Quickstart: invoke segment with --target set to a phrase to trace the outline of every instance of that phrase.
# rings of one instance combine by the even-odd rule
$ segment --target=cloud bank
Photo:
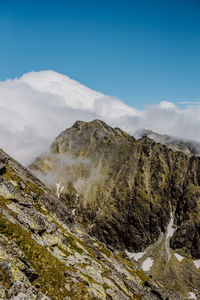
[[[200,107],[196,106],[190,106],[180,109],[171,102],[163,101],[159,104],[155,106],[149,106],[140,111],[127,105],[117,98],[108,96],[90,89],[64,75],[52,71],[29,72],[18,79],[13,79],[0,82],[0,147],[22,163],[26,165],[32,162],[37,156],[46,151],[57,135],[62,131],[71,126],[77,120],[90,121],[94,119],[99,119],[103,120],[112,126],[119,127],[133,134],[137,130],[143,128],[150,129],[159,133],[167,134],[189,139],[194,139],[200,141]]]

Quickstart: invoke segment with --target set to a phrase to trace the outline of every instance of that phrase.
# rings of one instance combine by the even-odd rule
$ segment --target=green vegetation
[[[84,253],[83,249],[82,249],[76,245],[76,242],[74,238],[69,234],[67,235],[65,234],[64,236],[66,240],[69,245],[70,249],[71,249],[79,253],[79,254],[83,254]]]
[[[6,168],[6,172],[3,176],[3,178],[9,181],[13,181],[17,183],[18,184],[20,183],[23,184],[24,188],[23,192],[21,189],[19,184],[16,187],[20,193],[26,192],[25,193],[30,195],[33,193],[34,193],[38,196],[44,194],[44,190],[38,185],[37,185],[31,181],[27,179],[25,182],[10,165],[11,164],[7,164]]]
[[[41,204],[37,201],[35,201],[33,205],[34,208],[39,212],[44,215],[47,215],[47,212],[46,211]]]
[[[6,199],[2,196],[0,194],[0,207],[7,208],[6,205],[6,204],[10,202],[10,201]]]
[[[84,249],[88,252],[91,257],[95,258],[96,256],[95,252],[94,251],[94,250],[87,246],[86,242],[82,241],[83,240],[78,240],[78,241]]]
[[[105,291],[110,288],[109,287],[106,283],[105,283],[104,282],[103,287]]]
[[[134,270],[135,275],[136,275],[141,279],[143,286],[144,284],[144,283],[150,279],[148,275],[147,277],[147,274],[143,271],[140,269],[136,269],[138,270]]]
[[[46,248],[39,245],[31,238],[31,234],[22,229],[18,224],[13,224],[6,220],[0,214],[0,233],[5,235],[9,239],[13,240],[23,252],[33,268],[34,268],[39,275],[38,279],[33,284],[39,283],[41,287],[41,291],[45,293],[53,299],[61,299],[68,294],[64,287],[66,282],[64,274],[66,270],[65,264],[63,264],[50,253]]]
[[[11,284],[11,283],[9,279],[7,274],[0,268],[0,286],[2,286],[6,289],[9,289]]]
[[[102,243],[100,243],[102,244],[98,243],[99,247],[99,251],[103,253],[109,258],[111,257],[111,251],[109,250],[105,247],[104,247]]]

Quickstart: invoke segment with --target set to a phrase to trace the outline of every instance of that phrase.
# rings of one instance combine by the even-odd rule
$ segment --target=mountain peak
[[[79,126],[80,128],[84,126],[100,127],[108,128],[108,126],[104,121],[97,119],[94,120],[90,122],[89,122],[79,121],[81,120],[76,121],[72,127],[78,128]]]
[[[51,147],[53,151],[60,147],[60,152],[65,152],[70,140],[74,143],[86,143],[82,146],[86,147],[90,145],[90,142],[95,140],[98,141],[99,149],[100,149],[106,145],[106,143],[116,142],[120,138],[125,140],[127,139],[134,140],[135,138],[131,136],[124,131],[118,128],[113,128],[105,123],[106,122],[96,119],[90,122],[76,121],[71,128],[69,128],[64,131],[56,138]]]
[[[147,270],[154,276],[160,279],[163,284],[174,291],[174,282],[184,299],[182,291],[189,288],[187,281],[189,274],[198,272],[194,264],[200,257],[200,247],[196,233],[200,227],[199,196],[200,192],[199,181],[199,172],[200,158],[180,152],[176,152],[161,144],[149,139],[154,132],[146,131],[140,139],[136,140],[130,135],[118,128],[114,128],[99,120],[94,120],[90,122],[77,121],[72,127],[67,129],[56,138],[52,145],[51,151],[48,155],[37,160],[31,166],[32,170],[42,173],[42,178],[50,188],[59,193],[60,198],[64,201],[71,212],[73,221],[81,223],[90,234],[113,249],[124,250],[132,257],[138,260],[139,266]],[[177,261],[177,257],[187,263],[187,273],[182,264]],[[169,274],[176,274],[173,281],[169,283]],[[192,284],[193,287],[199,286],[195,278]],[[50,183],[49,178],[54,178]],[[196,276],[200,279],[200,275]]]
[[[63,299],[77,299],[81,300],[90,299],[104,300],[109,299],[123,299],[129,300],[134,299],[155,300],[164,299],[181,300],[178,295],[161,284],[158,280],[148,273],[148,266],[139,269],[137,262],[130,257],[128,252],[120,252],[91,236],[83,226],[75,220],[78,211],[75,205],[71,211],[73,203],[79,203],[81,195],[72,193],[64,196],[62,181],[56,182],[56,193],[48,188],[25,168],[0,149],[0,298],[9,300],[24,299],[52,300]],[[77,161],[71,159],[71,178]],[[66,179],[64,172],[61,178]],[[84,162],[82,157],[79,162]]]

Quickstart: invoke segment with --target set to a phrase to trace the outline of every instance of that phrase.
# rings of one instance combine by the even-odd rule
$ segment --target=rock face
[[[89,228],[95,236],[112,246],[119,249],[126,249],[130,251],[141,251],[157,240],[161,232],[165,232],[170,219],[170,213],[173,212],[177,229],[171,243],[172,247],[184,250],[187,254],[200,259],[200,246],[197,232],[200,225],[199,201],[200,191],[200,159],[193,156],[188,156],[180,152],[175,152],[162,145],[157,143],[146,137],[136,140],[131,136],[119,129],[114,129],[97,119],[90,123],[76,122],[72,128],[68,129],[58,136],[52,146],[51,155],[37,159],[31,166],[31,169],[36,169],[53,178],[53,182],[55,186],[55,179],[63,188],[62,194],[66,201],[77,209],[76,214],[78,220]],[[68,194],[78,194],[77,199],[73,199],[75,203],[70,203],[71,198],[68,202]]]
[[[197,262],[200,257],[200,244],[199,240],[200,224],[200,213],[199,209],[200,197],[200,158],[178,151],[176,152],[146,137],[137,140],[118,128],[112,128],[100,120],[95,120],[89,123],[78,121],[70,128],[59,135],[52,145],[50,153],[37,159],[30,167],[58,196],[71,212],[68,223],[76,221],[83,225],[88,233],[112,248],[133,253],[140,252],[138,262],[143,270],[147,270],[161,280],[163,284],[173,291],[177,291],[185,295],[192,292],[197,298],[200,291],[199,280],[199,272],[197,268]]]
[[[128,257],[126,253],[110,249],[103,243],[87,234],[83,227],[73,220],[71,212],[62,199],[58,197],[46,187],[26,169],[0,149],[0,299],[18,300],[23,299],[38,299],[42,300],[59,299],[72,300],[83,299],[120,299],[124,300],[133,299],[155,300],[162,299],[181,299],[176,292],[169,291],[156,279],[143,271],[136,262]],[[62,189],[58,185],[57,192],[59,197]]]

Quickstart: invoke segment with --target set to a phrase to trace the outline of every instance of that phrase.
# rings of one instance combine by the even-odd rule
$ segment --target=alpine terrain
[[[146,136],[137,139],[118,128],[113,128],[98,119],[88,123],[79,120],[70,128],[61,133],[54,141],[49,152],[41,155],[29,167],[31,172],[0,149],[0,299],[75,299],[104,299],[108,300],[139,299],[150,300],[163,299],[200,299],[200,244],[199,240],[200,228],[200,158],[188,152],[176,151],[154,141]]]
[[[66,222],[72,226],[77,223],[82,225],[90,237],[95,238],[114,251],[118,251],[137,264],[140,269],[146,272],[150,277],[155,278],[171,293],[182,299],[200,299],[200,274],[198,269],[200,265],[200,213],[199,209],[200,191],[200,158],[193,155],[188,151],[174,151],[165,145],[156,142],[146,136],[137,139],[118,128],[113,128],[98,119],[88,123],[79,120],[70,128],[61,133],[52,144],[50,152],[39,157],[30,165],[30,169],[58,196],[60,201],[67,207]],[[168,299],[169,296],[157,295],[161,299]]]

